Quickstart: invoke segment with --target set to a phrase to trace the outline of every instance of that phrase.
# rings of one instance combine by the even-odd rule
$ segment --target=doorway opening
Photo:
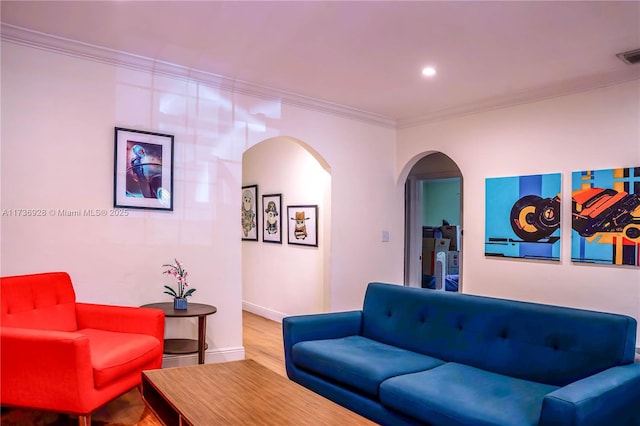
[[[411,168],[405,183],[405,265],[404,282],[406,286],[429,288],[437,290],[462,292],[461,271],[462,267],[463,229],[462,225],[463,199],[462,195],[463,179],[460,169],[452,159],[439,151],[424,156]]]
[[[288,136],[279,136],[258,142],[244,152],[242,160],[242,186],[255,185],[257,194],[255,213],[256,241],[243,240],[241,250],[242,262],[242,290],[243,310],[279,322],[286,316],[327,311],[330,305],[331,235],[331,169],[326,160],[304,141]],[[290,207],[315,207],[322,213],[316,215],[316,247],[297,244],[293,230],[295,211],[289,212]],[[268,221],[270,215],[281,219],[270,225]],[[272,201],[274,206],[269,208],[267,202]],[[302,284],[299,277],[305,277]],[[284,269],[288,274],[281,274]]]

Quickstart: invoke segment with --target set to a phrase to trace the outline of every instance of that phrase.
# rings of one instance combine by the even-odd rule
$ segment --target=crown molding
[[[494,97],[463,105],[439,110],[432,113],[410,118],[398,119],[397,124],[398,129],[414,127],[437,121],[509,107],[570,95],[624,83],[640,79],[640,66],[635,67],[631,66],[610,72],[584,78],[578,78],[536,89],[511,93],[507,95]]]
[[[244,81],[234,79],[204,71],[108,48],[98,46],[48,34],[9,24],[1,23],[0,39],[3,41],[97,62],[180,79],[195,81],[233,93],[238,93],[263,99],[279,101],[284,104],[364,122],[389,128],[396,128],[396,119],[305,96]]]
[[[640,79],[640,65],[631,65],[611,72],[583,78],[575,79],[533,90],[521,91],[435,111],[417,116],[397,119],[286,91],[230,78],[204,71],[128,53],[60,37],[4,23],[1,23],[0,40],[98,62],[180,79],[195,81],[233,93],[238,93],[263,99],[278,101],[284,104],[389,128],[409,128],[447,119],[564,96],[632,81]]]

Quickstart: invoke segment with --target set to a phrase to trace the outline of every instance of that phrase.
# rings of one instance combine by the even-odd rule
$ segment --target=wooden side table
[[[164,354],[185,354],[198,353],[198,364],[204,364],[205,356],[205,351],[207,347],[206,340],[206,317],[217,312],[217,308],[211,305],[195,303],[189,303],[187,310],[174,310],[172,302],[162,302],[143,305],[142,307],[159,309],[165,312],[165,317],[198,317],[198,339],[165,339],[164,344]]]

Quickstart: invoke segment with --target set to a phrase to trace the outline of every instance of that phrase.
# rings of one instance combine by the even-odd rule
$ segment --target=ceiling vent
[[[635,64],[640,62],[640,49],[635,49],[637,50],[633,50],[617,54],[616,56],[626,63],[629,64]]]

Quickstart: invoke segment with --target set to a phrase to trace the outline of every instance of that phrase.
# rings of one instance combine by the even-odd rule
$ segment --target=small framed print
[[[242,186],[241,224],[242,228],[242,240],[254,241],[258,241],[258,217],[257,213],[258,187],[257,185]]]
[[[288,238],[288,244],[298,245],[302,245],[318,247],[318,205],[291,205],[287,206]]]
[[[115,127],[114,183],[114,207],[119,207],[173,211],[173,166],[174,136],[165,134]]]
[[[272,243],[282,243],[282,223],[281,200],[281,194],[266,194],[262,196],[263,234],[262,241]]]

